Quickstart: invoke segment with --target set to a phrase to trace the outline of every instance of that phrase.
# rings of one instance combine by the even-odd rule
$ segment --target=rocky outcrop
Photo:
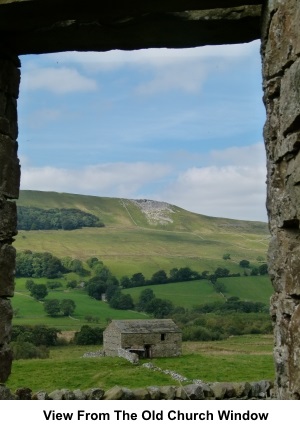
[[[173,222],[172,215],[174,212],[174,210],[170,204],[163,202],[156,201],[147,199],[139,199],[137,200],[131,200],[131,202],[138,206],[141,211],[145,216],[147,220],[150,225],[165,225]]]

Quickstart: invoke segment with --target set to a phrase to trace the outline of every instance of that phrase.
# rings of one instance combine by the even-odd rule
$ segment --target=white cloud
[[[68,92],[68,85],[82,85],[93,86],[93,81],[79,75],[75,77],[75,68],[81,68],[87,73],[110,72],[127,67],[150,72],[146,82],[137,86],[137,93],[146,95],[159,93],[163,91],[168,91],[175,88],[189,93],[197,91],[201,88],[207,77],[213,70],[221,74],[222,69],[233,66],[236,62],[240,62],[244,59],[259,55],[259,40],[246,44],[208,46],[184,49],[175,49],[157,48],[131,51],[116,50],[105,52],[67,52],[44,55],[41,63],[50,65],[55,64],[62,68],[44,67],[37,75],[37,79],[30,78],[30,87],[36,89],[45,86],[45,80],[54,92],[57,87],[56,92]],[[57,76],[59,82],[64,73],[71,76],[66,81],[66,87],[59,85],[53,73]],[[63,67],[71,64],[71,69]]]
[[[240,147],[235,146],[231,147],[221,150],[211,150],[210,155],[211,159],[215,164],[222,165],[226,164],[227,165],[250,166],[256,166],[265,165],[265,158],[266,160],[265,149],[263,143],[257,143],[252,145]]]
[[[28,164],[28,160],[25,159],[22,172],[21,185],[21,189],[28,189],[46,191],[52,191],[88,194],[103,196],[120,197],[124,197],[128,198],[133,197],[146,185],[150,182],[164,177],[169,171],[169,167],[162,164],[153,164],[140,162],[134,163],[109,163],[100,165],[87,166],[77,169],[67,169],[48,166],[42,167],[33,167]]]
[[[170,175],[174,175],[175,170],[171,166],[166,164],[141,162],[133,163],[111,163],[87,166],[77,169],[66,169],[47,166],[43,167],[34,167],[30,166],[27,159],[22,160],[23,168],[22,172],[21,189],[32,189],[104,196],[131,198],[149,198],[168,202],[193,212],[208,215],[235,219],[256,220],[267,221],[265,208],[266,188],[265,182],[266,174],[263,145],[257,144],[242,148],[229,148],[222,151],[212,151],[211,160],[216,159],[217,163],[201,167],[191,166],[179,174],[172,180]],[[153,191],[158,182],[162,180],[169,183],[165,188],[158,192]]]
[[[164,190],[156,198],[167,201],[194,212],[211,216],[250,220],[267,220],[265,205],[266,193],[266,170],[263,153],[263,144],[258,144],[242,148],[229,148],[223,151],[214,151],[211,156],[218,160],[219,165],[215,164],[203,167],[191,167],[178,175],[177,179]],[[223,165],[220,164],[222,159]]]
[[[21,88],[28,91],[37,90],[46,90],[58,94],[62,94],[74,92],[92,91],[98,88],[96,81],[81,75],[77,70],[64,67],[56,68],[58,67],[30,67],[23,76],[21,83]]]

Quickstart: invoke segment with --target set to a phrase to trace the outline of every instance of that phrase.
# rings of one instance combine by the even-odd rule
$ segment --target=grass
[[[131,295],[135,303],[137,302],[141,291],[147,288],[151,288],[157,297],[170,300],[176,306],[181,306],[190,309],[197,305],[213,302],[225,301],[224,297],[217,293],[210,282],[206,280],[199,280],[197,281],[182,282],[170,284],[155,285],[133,288],[126,290],[127,293]],[[218,280],[226,287],[225,297],[238,296],[241,300],[258,301],[268,304],[273,290],[268,276],[246,277],[242,276],[237,278],[223,278]]]
[[[66,280],[61,280],[63,287],[57,290],[50,290],[46,299],[55,299],[62,300],[66,298],[71,299],[75,302],[76,306],[75,312],[72,317],[50,317],[46,315],[43,306],[43,302],[36,301],[30,296],[28,291],[25,286],[26,279],[19,277],[16,281],[15,295],[12,299],[12,304],[14,309],[19,309],[18,314],[12,322],[16,325],[27,325],[42,324],[58,328],[60,330],[79,330],[82,325],[87,323],[85,317],[89,315],[99,319],[99,324],[102,328],[107,325],[107,321],[113,319],[143,319],[149,317],[142,313],[134,311],[128,311],[112,309],[107,303],[93,299],[87,293],[80,289],[72,290],[65,288]],[[156,297],[170,300],[176,306],[181,306],[188,309],[192,309],[196,305],[213,302],[224,301],[224,297],[217,293],[209,282],[205,280],[132,288],[123,292],[131,295],[136,304],[142,291],[146,288],[151,288],[154,292]],[[226,287],[226,296],[238,296],[242,300],[248,300],[259,301],[268,304],[272,293],[272,289],[270,281],[267,276],[254,277],[224,278],[220,280]],[[35,279],[35,283],[46,283],[47,279]],[[94,323],[88,323],[94,325]]]
[[[84,352],[100,349],[95,346],[69,346],[52,348],[50,358],[43,360],[19,360],[13,362],[12,374],[6,385],[13,390],[22,387],[28,387],[35,391],[43,390],[50,392],[58,388],[83,389],[97,387],[107,390],[116,385],[132,388],[143,388],[153,385],[178,385],[178,383],[167,375],[144,368],[140,365],[135,366],[122,359],[105,357],[93,358],[81,358]],[[264,379],[274,379],[274,370],[272,352],[273,336],[252,336],[241,336],[218,342],[189,342],[183,343],[183,353],[181,357],[152,359],[152,363],[162,369],[173,370],[187,378],[202,380],[206,382],[226,382],[256,381]]]
[[[105,228],[87,228],[71,231],[20,231],[14,244],[18,251],[29,249],[39,252],[50,252],[59,258],[67,256],[85,261],[90,257],[95,256],[102,260],[117,277],[128,276],[141,271],[147,278],[162,268],[167,272],[174,267],[188,267],[199,272],[206,270],[212,272],[219,266],[228,268],[232,272],[240,272],[239,261],[246,258],[254,265],[258,265],[257,256],[265,256],[268,248],[269,236],[266,223],[242,221],[208,217],[187,211],[175,206],[170,206],[173,211],[169,214],[173,221],[165,225],[157,225],[149,224],[145,216],[133,202],[125,199],[94,197],[62,193],[27,191],[21,191],[18,205],[40,207],[45,209],[52,208],[77,208],[91,213],[98,216],[105,224]],[[226,253],[230,253],[232,259],[225,262],[222,257]]]
[[[51,290],[45,299],[55,299],[62,300],[66,298],[74,300],[76,307],[73,317],[51,317],[47,316],[44,310],[43,303],[32,298],[25,286],[26,279],[22,278],[16,280],[15,296],[12,299],[13,309],[19,309],[18,316],[13,319],[14,325],[32,325],[41,324],[57,328],[60,330],[80,330],[81,325],[87,324],[85,317],[89,315],[99,318],[99,326],[103,327],[107,325],[107,321],[113,319],[140,319],[147,318],[146,315],[133,311],[127,311],[112,309],[107,303],[93,299],[82,290],[73,290],[67,289]],[[46,283],[47,279],[33,279],[37,283]],[[89,325],[95,325],[95,323],[89,323]]]

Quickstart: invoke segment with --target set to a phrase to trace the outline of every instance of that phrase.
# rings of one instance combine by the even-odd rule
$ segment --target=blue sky
[[[113,197],[154,199],[174,204],[191,211],[207,215],[241,219],[266,221],[265,197],[266,193],[265,184],[266,170],[262,131],[266,113],[262,101],[262,85],[259,41],[247,44],[196,48],[180,50],[154,49],[127,52],[114,50],[106,53],[89,52],[85,53],[71,52],[21,57],[22,73],[19,105],[19,154],[22,166],[21,189],[44,190]]]

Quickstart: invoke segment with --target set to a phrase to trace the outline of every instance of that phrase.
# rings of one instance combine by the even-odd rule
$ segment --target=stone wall
[[[28,388],[21,388],[12,393],[8,388],[0,385],[0,400],[269,400],[273,399],[273,381],[263,380],[258,382],[224,383],[203,383],[182,385],[162,386],[152,386],[144,388],[134,389],[129,389],[124,387],[116,386],[106,391],[100,388],[92,388],[85,390],[78,389],[73,391],[66,389],[55,390],[49,393],[42,391],[34,393]]]
[[[278,399],[300,399],[300,241],[299,227],[300,213],[300,79],[300,0],[269,0],[265,6],[263,14],[262,48],[264,97],[267,114],[267,119],[264,129],[264,137],[267,154],[267,204],[270,232],[272,237],[269,249],[269,270],[274,289],[271,306],[271,312],[274,323],[276,379],[276,391]]]
[[[16,141],[18,133],[17,118],[17,100],[18,96],[20,75],[18,59],[0,55],[0,382],[5,381],[10,374],[12,357],[9,347],[12,315],[12,309],[9,297],[13,297],[14,289],[15,249],[12,247],[13,237],[16,233],[17,223],[16,204],[8,199],[18,199],[19,191],[20,173],[19,162],[17,155],[17,143]]]

